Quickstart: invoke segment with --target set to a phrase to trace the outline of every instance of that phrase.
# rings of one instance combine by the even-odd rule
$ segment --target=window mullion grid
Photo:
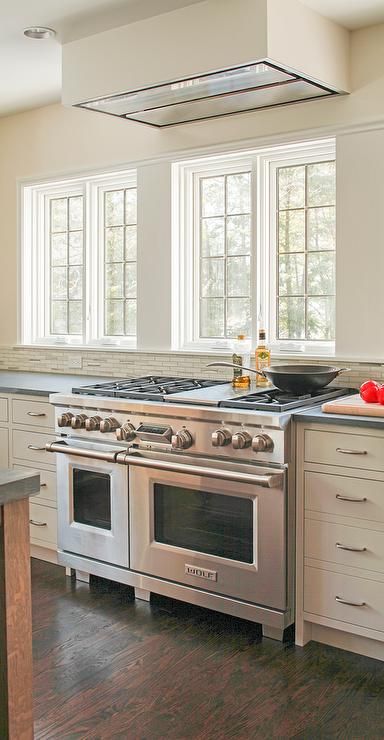
[[[197,201],[199,230],[199,235],[197,245],[198,253],[195,258],[198,258],[198,270],[194,265],[194,273],[196,277],[195,295],[198,301],[198,333],[199,339],[202,335],[202,274],[203,263],[202,250],[203,217],[202,212],[202,178],[198,178],[198,197]]]
[[[122,289],[123,303],[122,301],[123,309],[123,326],[124,336],[127,336],[127,312],[126,307],[127,307],[126,284],[127,262],[126,238],[127,234],[126,211],[126,190],[124,187],[123,194],[124,192],[123,200],[124,204],[123,219],[123,259],[122,274],[123,282]]]
[[[258,318],[258,314],[265,297],[259,289],[261,275],[264,274],[264,255],[261,250],[261,241],[260,237],[262,220],[261,213],[264,203],[265,194],[261,192],[260,182],[261,180],[260,157],[253,157],[252,160],[250,174],[250,266],[250,297],[251,319],[251,337],[257,338]]]
[[[67,224],[66,231],[67,229],[66,238],[66,281],[67,303],[67,324],[66,322],[67,330],[67,334],[69,337],[70,331],[69,321],[70,313],[69,290],[69,237],[70,215],[69,211],[70,209],[70,198],[68,197],[66,198],[67,204]]]
[[[83,189],[82,196],[82,224],[83,228],[82,231],[82,278],[81,282],[82,286],[82,343],[86,343],[87,339],[87,326],[88,296],[86,286],[86,273],[87,269],[86,258],[86,248],[85,248],[87,236],[88,224],[86,219],[87,193],[86,189]]]
[[[103,248],[101,253],[99,257],[100,269],[101,267],[102,280],[99,282],[102,282],[103,301],[102,303],[103,307],[102,326],[102,335],[106,335],[107,331],[106,316],[107,316],[106,281],[107,264],[106,257],[106,233],[107,235],[106,218],[105,214],[106,212],[106,191],[103,191],[102,195],[102,199],[103,203],[102,210],[103,218],[102,216],[103,238]]]
[[[224,315],[224,337],[227,337],[228,316],[228,304],[227,281],[228,259],[227,231],[227,212],[228,208],[227,199],[227,180],[228,176],[227,173],[224,177],[224,254],[223,258],[224,262],[223,273],[223,299]]]
[[[52,332],[52,325],[53,303],[52,291],[53,271],[52,248],[52,198],[48,198],[48,208],[45,207],[44,211],[47,222],[45,225],[45,233],[47,236],[47,244],[49,259],[49,261],[46,261],[46,255],[44,255],[44,260],[48,265],[48,277],[46,290],[47,292],[46,300],[48,309],[47,314],[48,318],[44,330],[44,336],[46,333],[51,334]]]
[[[279,221],[280,217],[279,198],[279,170],[277,167],[275,170],[275,183],[274,183],[276,203],[275,214],[275,229],[276,251],[276,261],[275,265],[276,281],[276,293],[275,297],[276,315],[276,334],[278,339],[280,339],[280,282],[279,278],[280,274],[280,246]]]
[[[97,217],[97,208],[95,214],[93,205],[94,192],[91,183],[85,183],[83,190],[83,223],[82,246],[82,257],[83,265],[82,284],[83,306],[82,320],[83,334],[83,343],[88,344],[93,339],[94,328],[92,322],[91,294],[95,293],[94,299],[96,299],[98,286],[94,284],[92,279],[93,271],[93,265],[89,253],[89,247],[93,226],[92,220]]]
[[[43,258],[42,263],[43,272],[45,279],[43,306],[44,315],[41,324],[43,331],[43,336],[51,334],[52,328],[52,282],[53,278],[52,267],[52,235],[51,231],[52,215],[52,198],[48,196],[43,196],[43,206],[40,216],[44,222],[41,224],[44,238],[42,254]],[[48,270],[45,268],[48,264]],[[39,258],[42,258],[40,253]]]
[[[307,242],[308,234],[308,165],[305,165],[305,200],[304,207],[305,205],[304,224],[304,294],[304,338],[306,342],[308,339],[308,240]]]

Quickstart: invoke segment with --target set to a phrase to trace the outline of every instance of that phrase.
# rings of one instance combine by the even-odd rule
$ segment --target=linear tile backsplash
[[[180,376],[184,375],[196,377],[231,378],[231,370],[224,368],[206,368],[207,363],[219,360],[230,361],[230,355],[217,354],[170,352],[111,351],[81,350],[33,347],[0,347],[0,370],[47,372],[110,377],[127,377],[148,374],[164,375],[169,374]],[[337,366],[349,365],[350,371],[339,376],[335,383],[342,386],[357,387],[369,377],[384,383],[384,363],[343,361],[337,358]],[[331,360],[320,359],[316,360],[296,356],[289,358],[273,357],[273,364],[292,362],[296,364],[305,364],[309,362],[319,364],[334,364]],[[72,367],[76,360],[82,365],[81,369]]]

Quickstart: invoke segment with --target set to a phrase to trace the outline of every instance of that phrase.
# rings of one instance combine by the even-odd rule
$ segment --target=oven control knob
[[[193,445],[193,439],[191,433],[187,429],[183,429],[174,434],[173,433],[171,440],[172,448],[177,449],[187,449]]]
[[[232,437],[232,445],[234,449],[244,449],[250,447],[252,442],[252,438],[250,434],[245,431],[235,433]]]
[[[230,444],[232,437],[230,430],[223,427],[218,429],[212,433],[211,442],[212,440],[212,446],[217,447],[222,447]]]
[[[116,431],[116,438],[120,441],[129,441],[133,440],[136,436],[136,432],[134,427],[131,423],[127,422],[120,427]]]
[[[88,431],[96,431],[100,429],[101,416],[93,416],[88,418],[85,421],[85,429]]]
[[[252,438],[252,449],[256,452],[272,452],[274,447],[273,441],[268,435],[264,434],[259,434]]]
[[[87,418],[88,417],[84,414],[78,414],[80,415],[75,415],[71,420],[71,427],[74,429],[80,429],[85,427],[85,422]]]
[[[106,418],[100,422],[100,431],[103,433],[113,432],[117,430],[118,429],[120,425],[118,421],[114,418],[112,417],[108,417]]]
[[[71,426],[71,421],[74,415],[70,412],[65,412],[57,417],[57,423],[59,427],[66,427]]]

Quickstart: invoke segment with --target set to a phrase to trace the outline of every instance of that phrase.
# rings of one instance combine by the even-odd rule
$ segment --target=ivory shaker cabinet
[[[40,491],[29,499],[29,511],[31,555],[51,562],[56,562],[57,534],[56,470],[52,457],[45,450],[45,443],[54,440],[54,410],[46,397],[26,395],[0,394],[0,467],[26,471],[37,470],[40,474]]]
[[[357,425],[352,416],[350,424],[329,422],[322,415],[320,424],[303,416],[296,419],[297,449],[296,570],[296,643],[303,646],[311,639],[384,660],[384,423]]]

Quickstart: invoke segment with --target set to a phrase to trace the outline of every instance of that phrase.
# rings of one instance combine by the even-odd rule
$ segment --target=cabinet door
[[[0,428],[0,468],[9,468],[9,438],[8,429],[4,428]]]

